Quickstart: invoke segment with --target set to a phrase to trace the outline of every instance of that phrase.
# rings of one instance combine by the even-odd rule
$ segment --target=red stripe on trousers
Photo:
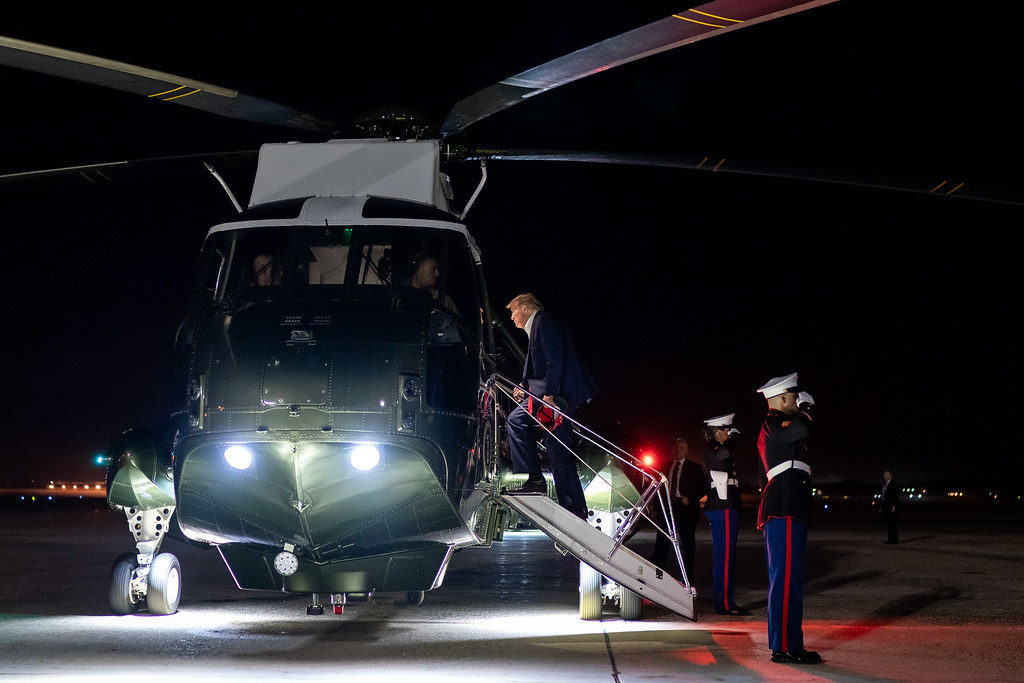
[[[724,579],[724,587],[723,603],[726,610],[730,610],[731,608],[728,601],[729,585],[730,548],[731,533],[730,532],[730,516],[731,510],[726,509],[724,517],[725,521],[725,556]]]
[[[788,642],[788,608],[790,588],[791,572],[792,528],[792,517],[786,517],[786,556],[782,619],[782,649],[785,653],[789,651]]]

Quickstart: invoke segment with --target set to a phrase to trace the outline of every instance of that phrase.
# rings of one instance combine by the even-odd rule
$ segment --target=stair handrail
[[[669,539],[675,552],[684,584],[691,587],[682,557],[668,489],[668,478],[662,473],[657,471],[657,476],[636,465],[635,456],[588,428],[584,425],[523,387],[503,374],[494,372],[484,385],[486,390],[497,389],[518,406],[522,399],[516,399],[514,391],[518,389],[525,395],[542,402],[572,425],[574,433],[584,438],[607,454],[636,471],[649,482],[635,505],[615,489],[611,481],[601,478],[609,488],[632,508],[635,513],[615,533],[609,559],[624,542],[626,536],[640,517],[647,519],[657,530]],[[528,413],[533,421],[552,436],[597,478],[602,477],[572,447],[553,434],[535,415]],[[646,508],[655,496],[658,500],[669,531],[664,529],[646,513]],[[496,416],[500,410],[498,401],[493,402]],[[590,438],[588,434],[603,442],[606,446]],[[507,413],[502,412],[504,416],[507,423]]]

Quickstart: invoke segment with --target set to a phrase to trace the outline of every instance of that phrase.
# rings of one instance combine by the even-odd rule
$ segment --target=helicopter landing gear
[[[147,605],[151,614],[164,615],[176,613],[180,601],[181,591],[181,576],[179,560],[172,554],[168,553],[161,553],[155,557],[150,566],[146,599]]]
[[[135,595],[132,586],[133,575],[138,567],[136,555],[131,553],[124,553],[116,559],[111,571],[109,585],[109,602],[112,612],[117,615],[126,615],[136,611],[142,598]]]
[[[140,510],[136,508],[124,508],[130,530],[136,539],[137,554],[126,553],[119,556],[115,561],[111,571],[108,594],[111,611],[118,615],[126,615],[138,611],[144,605],[152,615],[167,615],[176,612],[180,602],[182,581],[179,560],[171,553],[157,553],[169,526],[174,505],[148,510]]]
[[[579,608],[580,618],[584,620],[600,620],[603,600],[602,589],[603,576],[587,564],[580,562],[579,599]]]
[[[620,618],[626,621],[640,620],[642,616],[642,600],[641,596],[625,587],[607,579],[600,573],[585,563],[580,562],[579,603],[580,618],[584,620],[599,620],[602,615],[602,608],[605,602],[618,603]]]
[[[628,621],[638,620],[642,619],[642,599],[640,595],[626,587],[619,585],[619,606],[621,619]]]

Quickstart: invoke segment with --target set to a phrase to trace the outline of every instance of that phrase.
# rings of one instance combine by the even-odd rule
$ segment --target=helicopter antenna
[[[458,216],[460,220],[464,219],[480,193],[487,179],[486,158],[480,158],[481,175],[481,179],[462,212]]]
[[[207,169],[220,184],[233,204],[238,213],[242,213],[243,210],[233,193],[230,189],[226,182],[222,177],[210,163],[204,161],[204,165]]]

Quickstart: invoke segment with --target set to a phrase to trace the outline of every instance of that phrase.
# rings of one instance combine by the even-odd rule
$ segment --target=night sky
[[[812,446],[816,481],[875,480],[890,466],[902,480],[971,480],[1003,486],[1022,486],[1018,421],[1021,207],[766,178],[662,169],[494,162],[484,191],[466,221],[481,247],[492,304],[500,310],[518,292],[531,291],[568,323],[604,394],[580,416],[598,426],[619,422],[662,453],[678,434],[696,439],[702,419],[733,411],[748,442],[739,453],[742,478],[756,478],[753,440],[765,405],[754,390],[770,377],[796,372],[818,402],[818,426]],[[1021,189],[1024,138],[1020,40],[1024,11],[1017,2],[861,2],[836,4],[675,50],[543,94],[466,130],[467,142],[511,146],[677,153],[861,170]],[[210,177],[188,177],[0,192],[0,215],[11,277],[4,301],[4,434],[0,480],[99,477],[87,460],[129,426],[154,422],[175,409],[182,390],[173,383],[174,332],[187,311],[196,256],[208,226],[231,219],[234,210]],[[532,66],[680,10],[687,4],[597,11],[591,3],[516,3],[497,16],[488,3],[376,3],[356,8],[293,2],[272,11],[243,7],[194,13],[164,4],[80,4],[45,14],[5,2],[1,33],[175,73],[348,120],[387,103],[413,107],[439,123],[455,100]],[[284,129],[248,124],[42,75],[0,68],[0,173],[111,160],[258,147],[261,142],[316,139]],[[470,164],[450,169],[458,198],[468,198],[479,172]],[[247,171],[225,173],[245,203]]]

